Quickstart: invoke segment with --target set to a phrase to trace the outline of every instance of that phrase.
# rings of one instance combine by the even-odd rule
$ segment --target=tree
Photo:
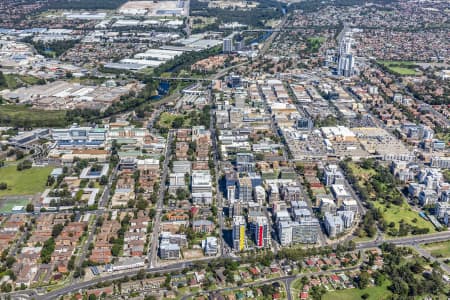
[[[139,270],[137,274],[137,278],[138,280],[142,280],[146,277],[146,273],[144,269],[140,269],[142,270]]]
[[[57,224],[53,226],[52,233],[52,237],[55,238],[60,234],[64,227],[64,225],[62,224]]]
[[[68,263],[68,270],[70,270],[70,271],[74,269],[75,265],[75,257],[76,256],[72,255]]]
[[[41,251],[41,259],[42,263],[49,263],[51,260],[51,256],[55,248],[55,242],[53,238],[49,238],[44,244]]]
[[[5,262],[8,269],[10,269],[16,261],[15,257],[11,256],[9,256],[6,258],[6,262]]]
[[[33,168],[32,167],[32,162],[30,160],[26,160],[22,162],[20,162],[17,166],[17,170],[20,171],[27,169]]]
[[[74,278],[78,278],[85,275],[85,273],[84,269],[80,267],[76,267],[74,273]]]
[[[34,212],[34,205],[32,203],[28,203],[26,207],[26,211],[30,213],[33,212]]]
[[[103,175],[102,175],[100,179],[100,185],[106,185],[108,183],[108,179],[107,176]]]
[[[8,293],[12,291],[12,285],[9,283],[4,282],[1,286],[1,291],[5,293]]]
[[[176,191],[176,195],[178,200],[186,200],[184,199],[188,198],[188,193],[185,189],[181,188],[178,188]]]
[[[139,199],[136,205],[137,209],[141,210],[145,210],[148,206],[148,204],[149,204],[147,200],[143,199]]]
[[[3,72],[0,71],[0,87],[5,88],[9,87],[8,86],[7,83],[6,78],[3,73]]]
[[[364,289],[368,286],[370,278],[370,276],[367,271],[362,271],[359,276],[358,281],[357,279],[358,286],[360,289]]]
[[[122,246],[123,245],[116,243],[112,246],[111,251],[112,255],[117,257],[117,255],[118,257],[122,248]]]
[[[97,298],[95,294],[90,294],[88,298],[88,300],[96,300]]]
[[[170,287],[171,279],[171,275],[169,274],[167,274],[165,280],[164,284],[162,285],[168,289],[170,289],[171,285]]]
[[[8,187],[7,183],[3,182],[0,182],[0,190],[6,190]]]
[[[24,155],[23,151],[19,150],[17,150],[16,153],[16,160],[19,160],[23,158],[24,156]]]
[[[184,118],[181,116],[177,116],[172,122],[172,128],[177,129],[182,127],[184,122]]]
[[[55,182],[55,178],[53,176],[49,175],[47,179],[47,181],[46,185],[48,186],[52,186]]]

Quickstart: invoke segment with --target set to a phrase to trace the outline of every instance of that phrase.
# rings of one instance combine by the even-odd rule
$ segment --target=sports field
[[[379,61],[377,62],[385,67],[392,73],[403,76],[417,76],[421,74],[421,72],[416,70],[418,68],[417,67],[414,62],[404,61]]]
[[[0,190],[0,197],[8,196],[12,196],[31,195],[40,192],[44,191],[48,175],[50,174],[53,168],[51,167],[34,167],[30,169],[19,171],[16,170],[16,166],[15,165],[0,168],[0,182],[5,182],[8,187],[6,190]]]

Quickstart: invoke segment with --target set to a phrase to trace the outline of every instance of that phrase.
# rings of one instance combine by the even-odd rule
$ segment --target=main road
[[[120,273],[114,273],[110,275],[99,277],[88,281],[75,283],[69,286],[42,295],[38,295],[35,289],[19,291],[11,293],[12,299],[20,299],[26,296],[38,300],[55,299],[60,296],[80,291],[79,290],[93,287],[99,283],[103,282],[117,280],[126,276],[130,277],[138,274],[139,269],[129,271]],[[428,243],[446,241],[450,240],[450,231],[446,231],[437,233],[398,238],[382,241],[380,240],[367,242],[357,243],[356,248],[358,250],[364,250],[378,247],[385,242],[400,246],[413,246],[424,243]],[[149,273],[158,273],[163,272],[166,274],[170,272],[179,271],[191,267],[196,261],[191,262],[180,262],[160,267],[150,267],[145,270]],[[294,278],[291,276],[287,276],[274,279],[272,281],[283,281],[290,278]],[[304,274],[304,276],[311,275],[320,275],[321,271],[316,273]],[[216,258],[209,258],[201,261],[205,262],[217,259]],[[231,258],[234,260],[240,260],[240,258]],[[262,284],[265,282],[258,282],[258,284]]]

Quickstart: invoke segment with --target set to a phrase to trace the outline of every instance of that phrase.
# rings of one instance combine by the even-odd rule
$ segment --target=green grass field
[[[399,225],[401,220],[410,225],[419,227],[420,228],[428,228],[430,233],[435,232],[435,228],[432,223],[425,220],[419,216],[418,212],[412,210],[406,202],[401,206],[392,205],[387,209],[386,205],[379,202],[372,202],[376,208],[380,208],[383,214],[383,216],[387,223],[394,222],[397,230],[399,229]]]
[[[391,282],[387,281],[381,286],[375,286],[367,288],[362,290],[357,288],[335,291],[327,293],[322,297],[322,300],[358,300],[362,299],[361,295],[367,294],[369,295],[368,300],[381,300],[386,299],[392,294],[387,288]]]
[[[395,226],[394,228],[398,230],[400,225],[400,221],[403,220],[407,224],[421,228],[428,228],[430,233],[435,232],[435,228],[432,223],[420,217],[418,213],[412,210],[408,204],[404,200],[401,206],[391,204],[389,208],[388,208],[381,198],[377,201],[370,201],[375,207],[380,209],[383,215],[384,220],[388,223],[394,222]],[[354,163],[349,163],[349,167],[350,167],[353,173],[358,180],[360,185],[365,185],[370,178],[376,174],[376,170],[372,169],[365,169],[361,167]]]
[[[388,69],[391,72],[398,75],[405,76],[416,76],[421,74],[422,73],[416,70],[416,66],[414,62],[404,61],[381,61],[383,60],[377,62],[382,65]]]
[[[0,213],[9,213],[11,212],[13,207],[16,206],[26,206],[29,202],[29,200],[24,198],[22,199],[14,199],[14,201],[10,200],[0,200]]]
[[[5,77],[7,88],[12,90],[24,85],[34,85],[39,83],[39,78],[33,76],[25,75],[10,74],[6,74]]]
[[[192,19],[193,29],[200,29],[205,27],[209,25],[211,25],[215,23],[217,19],[216,17],[193,17]]]
[[[66,126],[65,111],[54,111],[38,110],[28,107],[20,105],[2,105],[0,108],[0,124],[5,125],[15,125],[21,127],[37,126],[46,127],[62,127]]]
[[[307,48],[307,51],[313,53],[317,52],[320,48],[322,44],[326,41],[326,37],[322,37],[318,36],[320,37],[311,37],[307,38],[306,44]]]
[[[21,171],[20,172],[16,170],[16,166],[9,166],[0,168],[0,182],[5,182],[9,187],[5,190],[0,191],[0,197],[7,196],[12,196],[29,195],[44,191],[48,175],[50,174],[53,168],[51,167],[36,167],[29,169]]]
[[[422,245],[423,248],[429,251],[430,251],[431,255],[432,255],[439,258],[450,258],[450,241],[435,243],[434,243]]]
[[[364,169],[360,167],[353,162],[350,162],[349,165],[351,169],[355,176],[356,176],[362,180],[366,180],[370,177],[376,174],[376,171],[372,169]]]
[[[435,136],[436,138],[441,140],[447,143],[447,144],[450,143],[450,133],[436,133]]]
[[[183,127],[188,127],[190,124],[190,118],[188,117],[186,117],[180,114],[172,114],[165,112],[161,114],[159,122],[160,127],[167,128],[172,128],[172,124],[174,120],[178,117],[182,117],[184,118]]]

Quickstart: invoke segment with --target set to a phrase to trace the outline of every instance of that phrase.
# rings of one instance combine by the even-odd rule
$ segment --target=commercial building
[[[159,250],[160,258],[163,259],[178,259],[181,257],[181,253],[180,246],[176,244],[172,243],[168,240],[161,240]]]
[[[14,137],[10,138],[9,141],[13,144],[24,145],[38,140],[38,139],[46,137],[50,133],[49,129],[42,128],[44,129],[35,129],[31,131],[27,131],[19,133],[19,134]]]
[[[202,247],[204,251],[205,255],[210,256],[216,255],[218,252],[218,241],[216,237],[207,237],[206,239],[202,241]]]
[[[56,143],[57,147],[62,148],[98,148],[103,147],[106,139],[106,129],[93,127],[81,127],[75,124],[69,128],[61,129],[51,129],[51,134],[52,138]]]
[[[162,259],[179,259],[181,256],[181,247],[187,246],[187,239],[185,235],[179,234],[172,234],[168,232],[162,232],[160,237],[159,254]]]
[[[191,185],[192,189],[192,193],[210,193],[212,192],[212,188],[211,175],[209,174],[209,170],[208,172],[202,171],[194,171],[192,174],[192,183]]]

